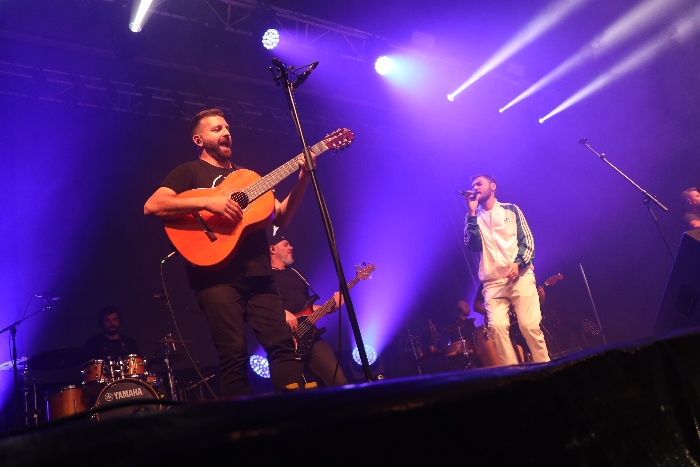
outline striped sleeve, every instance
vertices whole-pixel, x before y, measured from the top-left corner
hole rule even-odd
[[[535,255],[534,238],[527,222],[522,212],[518,206],[513,204],[508,207],[511,207],[516,217],[517,232],[518,248],[518,252],[515,261],[519,264],[519,268],[522,269],[530,265],[534,259]]]
[[[467,215],[465,219],[464,238],[464,244],[471,250],[477,252],[482,250],[482,244],[480,230],[478,225],[476,216],[471,216]]]

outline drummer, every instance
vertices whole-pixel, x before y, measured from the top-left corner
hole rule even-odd
[[[468,304],[465,300],[458,300],[456,303],[456,318],[455,322],[445,328],[445,331],[449,333],[449,338],[451,343],[457,342],[463,339],[470,341],[472,340],[472,332],[475,328],[474,324],[475,318],[470,318],[471,310]]]
[[[448,358],[448,366],[453,367],[473,367],[471,359],[475,351],[475,347],[473,334],[476,328],[474,324],[475,318],[470,318],[471,310],[467,302],[461,299],[456,302],[456,317],[453,323],[444,328],[449,337],[450,343],[443,351]]]
[[[106,359],[119,360],[124,359],[130,355],[140,355],[138,345],[136,339],[132,337],[120,334],[121,317],[118,308],[111,306],[105,306],[99,310],[98,325],[102,331],[98,334],[92,336],[86,340],[84,346],[92,358],[102,360]]]

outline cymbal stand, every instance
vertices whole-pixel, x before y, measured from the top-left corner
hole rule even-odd
[[[31,385],[31,393],[27,381],[27,377],[28,369],[26,366],[23,373],[24,406],[25,425],[30,425],[30,419],[34,426],[39,425],[39,408],[38,401],[36,380],[32,380]]]
[[[177,401],[178,399],[177,392],[175,388],[175,380],[173,370],[170,359],[170,355],[176,350],[174,342],[165,342],[165,348],[164,361],[166,365],[166,372],[167,372],[170,391],[171,401]],[[171,341],[173,340],[171,332],[166,335],[166,341]]]
[[[405,351],[412,350],[414,357],[416,361],[418,372],[419,375],[422,375],[422,371],[420,363],[420,355],[422,352],[416,344],[417,338],[411,334],[409,329],[408,331],[408,337],[405,346]],[[411,349],[408,348],[410,342]]]
[[[457,329],[459,334],[460,342],[461,340],[463,351],[463,353],[467,360],[467,368],[471,368],[472,367],[471,358],[469,354],[466,341],[462,333],[461,334],[461,329],[458,325]]]

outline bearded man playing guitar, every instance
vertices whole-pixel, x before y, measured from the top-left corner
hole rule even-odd
[[[286,320],[295,337],[295,343],[297,347],[297,356],[303,364],[306,371],[319,380],[319,385],[325,387],[347,385],[348,381],[331,347],[320,336],[325,329],[318,330],[313,324],[307,324],[306,320],[309,314],[318,309],[319,305],[312,304],[318,296],[311,296],[310,287],[304,277],[295,269],[290,266],[294,262],[293,253],[293,247],[280,231],[273,232],[268,228],[270,260],[274,279],[285,306]],[[342,297],[337,291],[329,303],[328,312],[336,311],[342,303]]]
[[[286,226],[301,203],[310,178],[303,153],[283,166],[287,175],[301,168],[296,185],[283,201],[277,201],[269,187],[252,190],[251,180],[258,178],[255,173],[233,164],[231,160],[233,143],[228,123],[220,109],[206,109],[195,115],[190,122],[190,137],[198,149],[199,159],[176,166],[163,180],[144,206],[144,214],[162,219],[172,243],[185,260],[190,287],[194,289],[200,306],[209,324],[214,345],[219,353],[222,397],[247,396],[250,392],[247,370],[248,356],[244,325],[250,325],[267,354],[272,384],[276,392],[300,388],[304,385],[301,364],[296,358],[292,333],[286,323],[283,304],[274,284],[268,254],[268,245],[264,227],[271,222],[279,226]],[[313,164],[317,153],[310,149]]]

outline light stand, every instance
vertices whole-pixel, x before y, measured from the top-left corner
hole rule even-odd
[[[339,282],[340,288],[350,320],[362,365],[365,377],[369,381],[373,380],[370,366],[349,292],[335,243],[329,214],[320,190],[316,176],[316,170],[303,133],[294,98],[294,92],[306,79],[316,66],[318,61],[301,68],[309,67],[291,84],[289,80],[289,71],[295,72],[294,67],[288,67],[278,59],[274,58],[272,62],[278,73],[276,77],[272,67],[269,68],[277,85],[283,84],[285,94],[297,132],[301,140],[306,164],[306,170],[309,172],[326,233]]]
[[[675,260],[675,256],[662,231],[657,218],[651,208],[650,202],[653,201],[660,208],[664,211],[668,211],[668,208],[646,191],[606,159],[606,155],[603,153],[599,153],[593,149],[586,138],[580,138],[577,142],[585,146],[603,161],[616,171],[640,191],[644,195],[643,202],[648,208],[649,212],[652,217],[667,248],[673,259]]]

